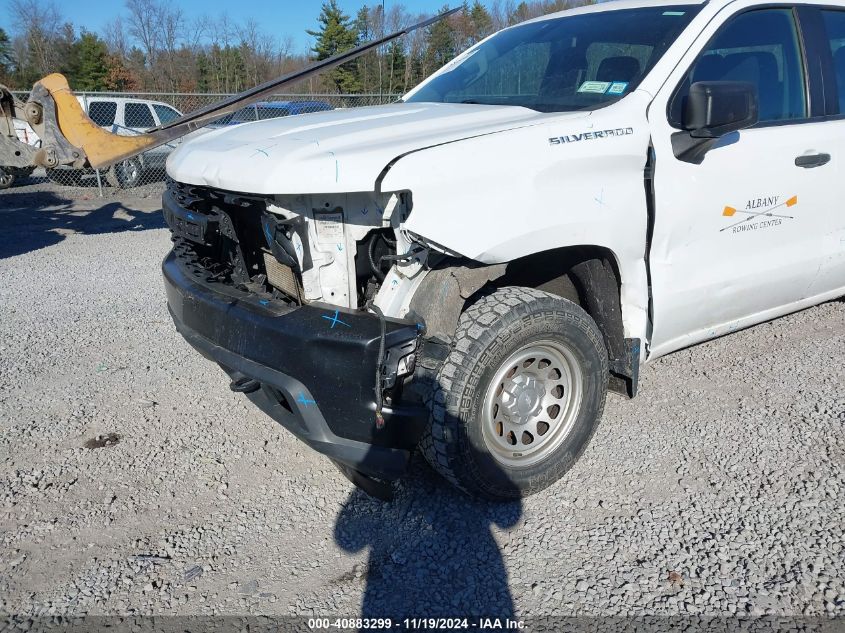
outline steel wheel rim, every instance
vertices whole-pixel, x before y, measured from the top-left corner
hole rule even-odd
[[[0,171],[0,187],[6,188],[10,186],[14,181],[14,175],[8,173],[4,171]]]
[[[568,347],[556,341],[540,341],[526,346],[516,351],[501,364],[487,388],[482,411],[482,435],[486,446],[495,459],[506,466],[526,467],[538,463],[555,451],[571,432],[578,414],[583,396],[583,376],[575,355]]]

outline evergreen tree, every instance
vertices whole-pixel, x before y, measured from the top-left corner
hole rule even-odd
[[[71,87],[78,90],[77,81],[77,77],[79,73],[79,60],[78,56],[79,50],[75,45],[77,41],[77,37],[73,25],[67,22],[58,33],[50,41],[50,45],[56,54],[56,60],[51,68],[49,72],[53,72],[57,71],[65,75],[68,80]]]
[[[357,58],[356,62],[359,87],[363,92],[371,92],[378,89],[378,64],[377,51],[371,51]],[[366,4],[358,12],[355,21],[355,29],[357,34],[356,43],[370,41],[373,37],[372,13]]]
[[[109,55],[106,43],[93,33],[83,31],[82,36],[71,45],[70,56],[70,63],[73,74],[70,78],[72,84],[76,90],[87,91],[105,90],[109,73]]]
[[[8,82],[15,66],[15,61],[11,43],[9,38],[4,30],[0,27],[0,81]]]
[[[492,17],[488,11],[479,0],[475,0],[468,12],[469,20],[471,24],[473,43],[477,42],[491,34],[493,31],[493,22]]]
[[[458,52],[454,28],[448,18],[439,21],[429,27],[426,39],[426,49],[424,57],[424,69],[425,75],[429,75],[447,63],[456,56]],[[440,12],[448,11],[448,6],[444,6]]]
[[[400,94],[406,92],[406,70],[407,58],[402,44],[395,40],[388,45],[386,64],[387,78],[387,84],[385,92],[389,94]]]
[[[329,0],[323,3],[318,21],[320,26],[316,31],[305,31],[310,35],[317,38],[316,45],[311,49],[315,56],[316,60],[320,61],[354,48],[358,40],[358,35],[348,16],[338,7],[337,0]],[[359,90],[360,86],[356,65],[353,59],[351,63],[343,64],[328,73],[328,78],[339,93],[353,93]]]
[[[531,14],[529,7],[524,0],[518,4],[516,8],[509,17],[508,21],[510,25],[518,24],[530,18]]]
[[[201,92],[209,92],[211,89],[211,64],[208,57],[204,51],[200,50],[197,56],[196,62],[197,76],[197,89]]]

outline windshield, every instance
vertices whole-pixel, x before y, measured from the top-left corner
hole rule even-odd
[[[504,30],[455,60],[405,101],[414,102],[463,103],[522,106],[544,112],[571,111],[601,107],[621,98],[634,89],[700,9],[696,4],[606,11],[540,21]]]

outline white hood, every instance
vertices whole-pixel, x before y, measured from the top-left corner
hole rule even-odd
[[[167,172],[175,181],[241,192],[260,194],[321,193],[373,191],[379,174],[393,159],[416,150],[454,141],[543,122],[549,116],[526,108],[466,104],[400,103],[392,105],[331,111],[268,120],[222,128],[184,143],[169,156]]]

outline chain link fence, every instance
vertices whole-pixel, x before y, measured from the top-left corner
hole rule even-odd
[[[224,94],[177,93],[118,93],[91,92],[76,94],[82,106],[93,121],[108,131],[122,135],[136,135],[202,107],[212,104],[232,95]],[[47,184],[68,193],[67,188],[87,189],[102,196],[105,188],[129,190],[145,187],[163,189],[166,159],[181,141],[175,141],[121,162],[103,170],[66,168],[27,170],[18,171],[12,179],[0,182],[0,187],[5,188],[27,184]],[[252,121],[299,115],[314,112],[394,103],[401,95],[373,94],[352,95],[334,94],[278,94],[214,121],[198,132],[192,132],[192,137],[210,130],[239,125]],[[32,144],[39,143],[37,137],[29,126],[22,122],[18,126],[18,136]],[[27,92],[17,92],[15,96],[26,102]]]

